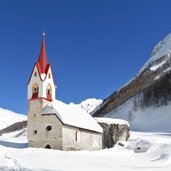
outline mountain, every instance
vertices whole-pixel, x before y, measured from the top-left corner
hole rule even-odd
[[[19,122],[27,120],[27,116],[25,115],[16,113],[6,109],[0,108],[0,130],[9,126],[17,122]]]
[[[171,50],[171,33],[169,34],[155,46],[148,61],[146,62],[142,68],[141,67],[140,73],[146,68],[151,66],[157,61],[164,56],[168,54],[170,54]]]
[[[93,112],[93,116],[101,116],[117,118],[123,119],[127,120],[130,124],[132,130],[147,131],[164,131],[171,132],[171,127],[168,122],[171,118],[171,113],[170,115],[171,107],[171,34],[169,34],[161,41],[155,46],[148,61],[144,65],[136,76],[121,88],[117,91],[116,91],[104,100],[102,104]]]
[[[79,104],[70,103],[69,105],[75,105],[80,108],[84,110],[88,113],[91,114],[92,111],[99,106],[102,102],[102,101],[103,100],[94,98],[90,98],[88,99],[87,99],[83,101]]]

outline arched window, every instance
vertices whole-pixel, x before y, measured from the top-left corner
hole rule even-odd
[[[45,148],[50,149],[51,149],[51,147],[48,143],[45,147]]]
[[[33,84],[32,89],[32,99],[38,98],[39,88],[38,84],[34,83],[36,84]]]
[[[52,89],[50,85],[51,84],[48,84],[46,89],[47,97],[48,100],[52,100]]]

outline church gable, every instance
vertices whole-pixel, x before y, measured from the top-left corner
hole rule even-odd
[[[54,77],[53,77],[51,65],[49,65],[46,75],[45,79],[48,81],[51,81],[54,86],[55,86]]]
[[[32,99],[32,97],[37,97],[38,99],[38,93],[40,90],[40,86],[41,82],[40,75],[38,71],[37,66],[35,65],[32,71],[32,73],[30,77],[30,79],[28,83],[28,99]]]
[[[35,65],[37,64],[35,64],[32,70],[28,83],[29,86],[30,82],[36,79],[37,79],[38,76],[41,81],[40,76],[37,66]]]

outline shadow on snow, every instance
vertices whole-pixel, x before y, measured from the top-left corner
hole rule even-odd
[[[11,142],[0,140],[0,145],[7,147],[16,148],[21,148],[19,149],[23,148],[27,148],[28,147],[28,143],[21,143]]]

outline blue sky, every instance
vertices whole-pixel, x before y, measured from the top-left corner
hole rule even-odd
[[[27,83],[34,64],[38,57],[41,43],[41,39],[43,28],[45,25],[46,38],[46,49],[48,60],[52,65],[53,72],[57,86],[56,98],[61,100],[67,103],[72,102],[78,103],[81,101],[92,97],[104,99],[132,78],[139,70],[148,59],[153,48],[159,41],[171,31],[171,0],[59,0],[31,0],[27,1],[19,0],[1,0],[0,3],[0,67],[1,78],[0,85],[0,107],[6,108],[21,113],[27,114]]]

